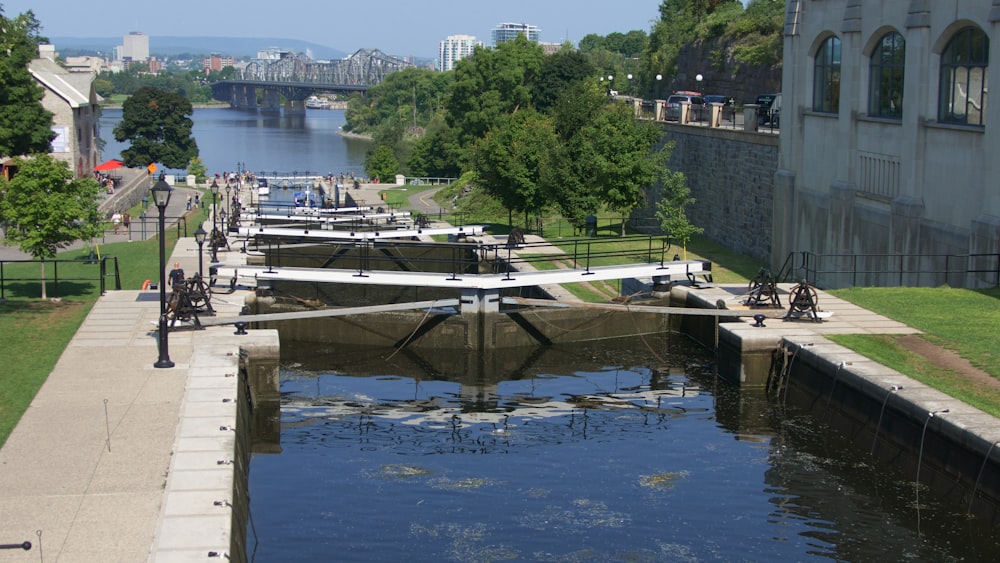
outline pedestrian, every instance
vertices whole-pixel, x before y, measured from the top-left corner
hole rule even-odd
[[[125,233],[128,234],[130,225],[131,218],[129,213],[126,210],[122,215],[122,223]]]
[[[186,197],[186,210],[190,211],[192,208],[192,198],[190,194],[189,193]]]
[[[195,194],[194,199],[194,205],[200,209],[201,207],[200,192]]]
[[[112,221],[114,234],[119,234],[119,231],[122,220],[122,216],[118,210],[115,210],[112,215],[111,220]]]
[[[174,268],[168,273],[168,282],[171,287],[175,287],[184,284],[185,280],[185,275],[183,270],[180,266],[179,262],[174,262]]]

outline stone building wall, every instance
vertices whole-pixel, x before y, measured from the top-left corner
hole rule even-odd
[[[759,259],[762,266],[770,263],[773,214],[773,190],[778,161],[778,138],[777,134],[662,123],[666,141],[675,143],[667,166],[672,170],[683,172],[696,202],[688,208],[688,216],[692,223],[705,229],[704,236],[731,250]],[[633,213],[632,223],[634,228],[647,232],[660,232],[655,213],[658,194],[650,191],[647,195],[647,205]]]

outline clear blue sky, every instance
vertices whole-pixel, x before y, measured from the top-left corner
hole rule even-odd
[[[501,22],[527,23],[540,27],[542,42],[578,41],[587,34],[606,35],[613,32],[649,31],[654,20],[658,19],[659,0],[601,0],[594,2],[574,0],[355,0],[336,2],[293,0],[262,1],[176,0],[101,0],[89,3],[69,0],[0,0],[5,15],[10,18],[31,8],[42,25],[42,34],[49,37],[120,37],[133,30],[151,36],[197,36],[287,38],[301,39],[350,53],[362,48],[377,48],[391,55],[436,57],[439,42],[449,35],[473,35],[489,46],[491,29]]]
[[[439,42],[449,35],[474,35],[489,46],[491,29],[501,22],[529,23],[542,28],[541,40],[545,42],[578,41],[590,32],[602,35],[638,29],[649,32],[653,20],[658,18],[659,0],[612,0],[584,3],[579,0],[495,0],[491,1],[427,0],[356,0],[336,2],[293,0],[276,1],[246,0],[241,1],[195,0],[103,0],[91,3],[67,0],[0,0],[7,18],[31,8],[42,25],[42,34],[51,37],[116,37],[137,30],[151,36],[177,36],[266,37],[301,39],[351,53],[361,48],[376,48],[393,55],[436,56]]]

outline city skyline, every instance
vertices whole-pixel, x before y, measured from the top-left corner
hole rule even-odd
[[[122,37],[131,32],[140,32],[150,36],[197,36],[283,38],[304,40],[348,53],[364,48],[376,48],[392,55],[436,58],[440,41],[451,35],[473,35],[489,42],[491,29],[503,22],[527,23],[541,28],[541,42],[560,43],[567,40],[576,45],[587,34],[607,35],[614,32],[649,31],[659,16],[660,0],[622,0],[585,6],[570,0],[543,2],[536,0],[509,0],[503,3],[475,5],[455,0],[426,0],[422,2],[388,0],[323,7],[301,0],[280,3],[280,9],[266,9],[276,4],[252,0],[237,4],[244,10],[234,11],[231,3],[199,2],[192,0],[176,0],[169,5],[141,0],[103,0],[98,9],[84,9],[68,0],[49,0],[42,4],[34,0],[0,0],[5,17],[12,17],[31,9],[41,24],[41,35],[48,37]]]

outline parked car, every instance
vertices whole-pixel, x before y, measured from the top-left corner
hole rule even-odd
[[[675,93],[668,98],[665,105],[666,112],[665,119],[668,120],[679,121],[681,112],[681,103],[686,102],[690,103],[691,120],[700,121],[706,119],[707,106],[705,100],[700,94],[682,93]]]
[[[757,96],[755,103],[759,106],[758,113],[758,125],[763,125],[768,124],[774,128],[780,127],[780,116],[782,96],[780,92],[771,94],[762,94]]]
[[[733,97],[724,95],[705,95],[704,98],[706,104],[717,103],[723,104],[722,111],[722,118],[728,120],[733,121],[735,118],[735,101]]]

